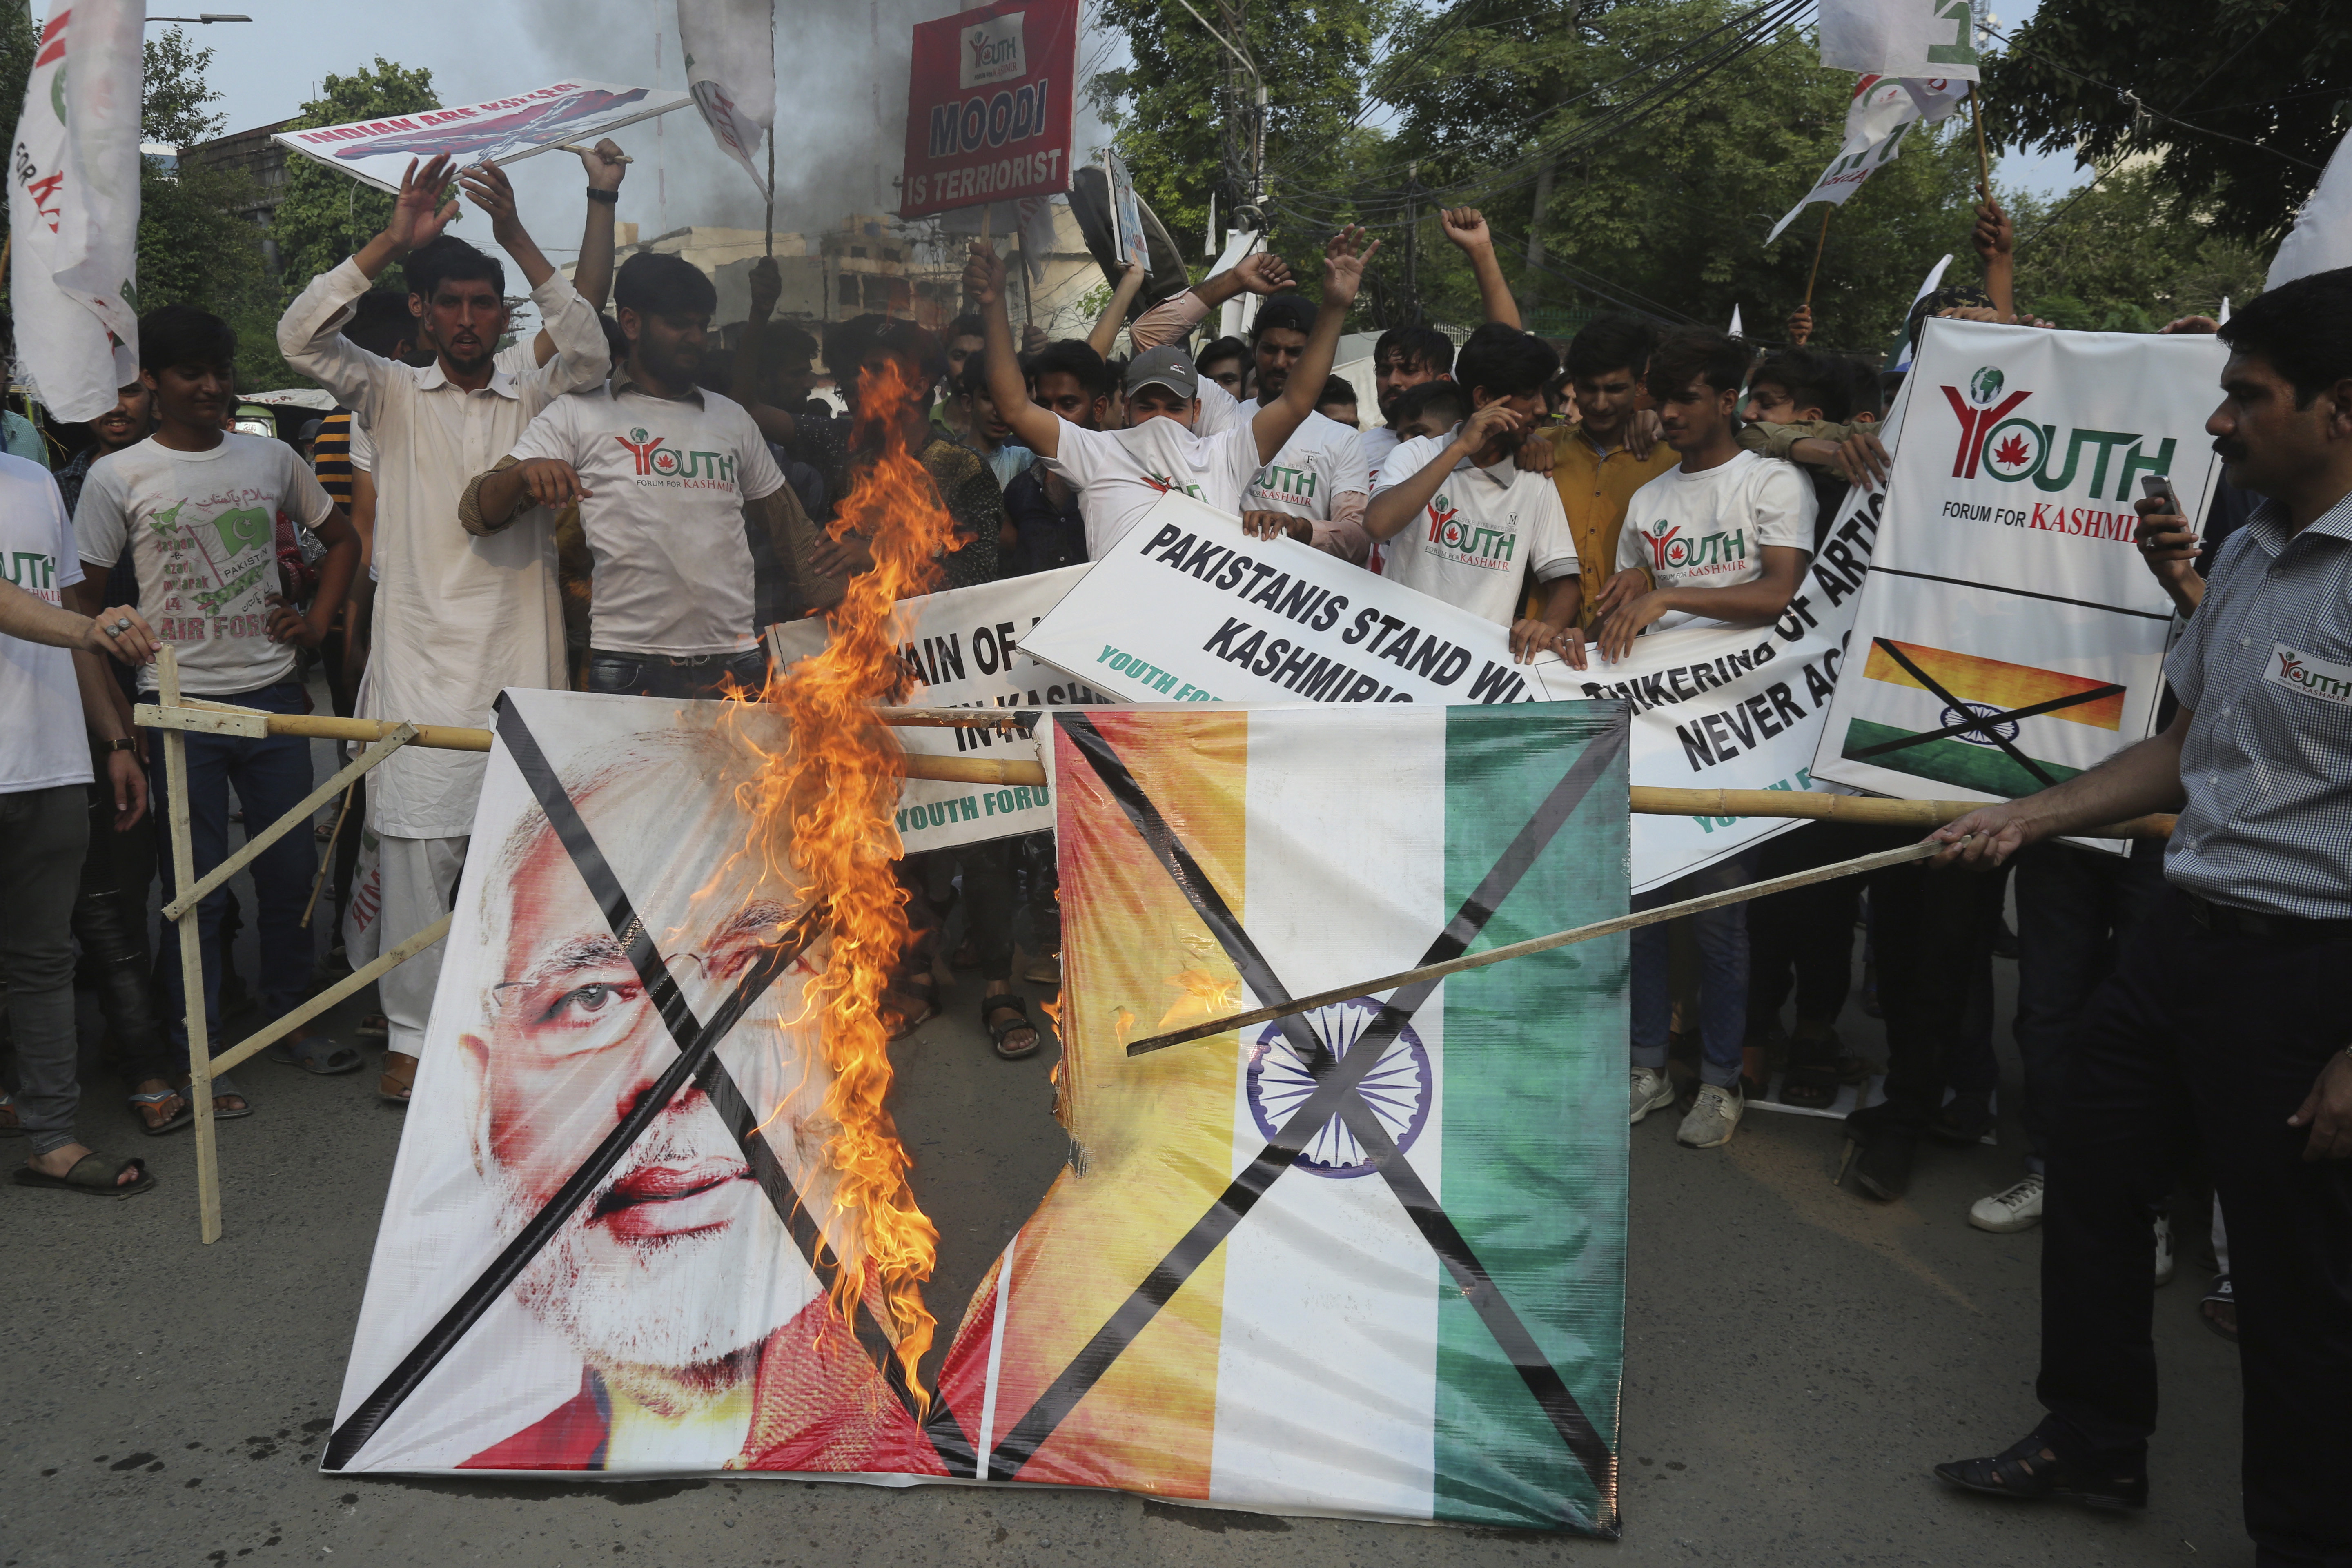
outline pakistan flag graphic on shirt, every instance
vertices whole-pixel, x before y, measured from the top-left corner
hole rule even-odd
[[[203,497],[184,497],[149,514],[148,522],[162,565],[163,617],[156,629],[167,641],[192,642],[266,635],[268,578],[274,563],[274,510],[270,495],[256,487],[234,487],[223,492]]]

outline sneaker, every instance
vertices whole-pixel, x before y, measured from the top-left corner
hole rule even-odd
[[[1719,1147],[1730,1141],[1743,1114],[1745,1100],[1739,1088],[1702,1084],[1695,1104],[1679,1126],[1675,1141],[1687,1148],[1705,1149]]]
[[[1968,1214],[1970,1226],[2000,1235],[2021,1231],[2038,1226],[2042,1216],[2045,1183],[2044,1175],[2034,1172],[2009,1188],[1977,1201]]]
[[[1634,1067],[1631,1075],[1631,1122],[1638,1123],[1652,1111],[1673,1103],[1675,1096],[1672,1083],[1665,1074],[1654,1068]]]
[[[2166,1285],[2174,1278],[2176,1268],[2169,1216],[2158,1215],[2154,1222],[2155,1259],[2154,1264],[2154,1286],[2160,1287]]]

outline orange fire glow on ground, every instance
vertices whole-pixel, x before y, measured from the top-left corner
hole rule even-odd
[[[833,1074],[824,1110],[835,1126],[826,1153],[837,1178],[831,1215],[816,1215],[837,1260],[831,1296],[846,1321],[865,1300],[888,1336],[919,1404],[925,1401],[915,1371],[934,1336],[935,1322],[919,1292],[933,1270],[939,1233],[917,1205],[907,1177],[910,1162],[885,1104],[894,1077],[880,1002],[910,936],[895,867],[902,849],[894,824],[905,756],[892,731],[874,716],[873,705],[901,700],[908,685],[892,621],[897,600],[929,591],[938,574],[937,552],[953,543],[953,523],[894,416],[916,388],[894,362],[862,373],[853,451],[880,454],[859,470],[831,531],[835,539],[853,531],[872,542],[873,567],[851,578],[845,601],[831,612],[828,649],[772,678],[760,700],[786,717],[792,746],[770,756],[755,788],[752,849],[778,871],[795,866],[831,931],[830,958],[807,987]]]

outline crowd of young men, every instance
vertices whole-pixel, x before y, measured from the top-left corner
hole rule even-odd
[[[957,527],[940,582],[957,587],[1100,559],[1171,489],[1494,623],[1517,656],[1607,665],[1653,631],[1767,626],[1782,615],[1847,488],[1885,480],[1876,367],[1798,346],[1762,355],[1726,334],[1603,317],[1559,349],[1523,329],[1478,213],[1443,216],[1480,282],[1486,321],[1465,338],[1408,326],[1378,340],[1370,421],[1332,363],[1373,246],[1351,229],[1329,239],[1314,304],[1278,258],[1261,253],[1128,321],[1139,275],[1129,271],[1090,341],[1015,342],[993,247],[974,242],[963,275],[971,310],[942,334],[875,317],[828,329],[821,353],[856,422],[810,396],[816,341],[773,322],[774,272],[754,273],[752,323],[732,356],[713,348],[714,286],[677,256],[610,260],[621,163],[610,143],[587,154],[589,216],[575,283],[539,251],[495,167],[455,176],[530,288],[541,329],[509,348],[504,264],[448,235],[447,160],[412,169],[383,232],[301,291],[279,327],[280,352],[337,398],[314,453],[230,431],[235,336],[203,311],[168,306],[142,319],[141,374],[56,479],[22,457],[0,457],[0,543],[16,563],[0,604],[0,707],[16,743],[0,760],[0,872],[18,1086],[0,1115],[32,1136],[26,1184],[116,1194],[153,1178],[77,1141],[72,942],[100,973],[129,1102],[151,1134],[191,1119],[179,964],[146,959],[146,905],[159,866],[142,814],[169,781],[129,722],[158,643],[173,646],[184,694],[278,713],[306,710],[305,659],[321,658],[340,710],[427,723],[482,727],[508,686],[699,699],[763,684],[765,625],[828,607],[872,558],[856,534],[827,528],[880,430],[918,455]],[[2231,1212],[2251,1400],[2281,1401],[2289,1378],[2352,1382],[2346,1271],[2352,1065],[2310,982],[2352,928],[2344,858],[2342,721],[2269,696],[2238,652],[2290,631],[2311,657],[2352,660],[2340,616],[2352,443],[2352,278],[2328,273],[2242,311],[2217,430],[2241,534],[2200,573],[2187,523],[2149,508],[2142,545],[2191,624],[2170,672],[2183,709],[2166,734],[2082,780],[1948,830],[1966,859],[2016,862],[2028,1171],[1969,1215],[1987,1231],[2052,1224],[2044,1426],[2006,1454],[1946,1468],[1954,1484],[2012,1495],[2139,1500],[2153,1403],[2145,1296],[2170,1268],[2161,1206],[2196,1124]],[[2004,881],[1910,866],[1640,930],[1633,939],[1630,1119],[1678,1106],[1681,1144],[1723,1146],[1758,1093],[1819,1110],[1870,1070],[1838,1038],[1864,891],[1889,1052],[1883,1100],[1849,1118],[1861,1192],[1899,1198],[1924,1142],[1973,1142],[1991,1122],[1988,957],[2001,935]],[[1013,982],[1015,925],[1029,921],[1032,984],[1056,984],[1049,845],[1008,840],[908,863],[902,874],[920,942],[887,1003],[900,1033],[936,1013],[938,945],[958,900],[993,1048],[1017,1059],[1042,1041]],[[478,754],[404,749],[372,774],[364,807],[382,879],[370,942],[387,949],[449,911],[483,776]],[[198,874],[229,853],[231,790],[249,822],[274,820],[312,787],[306,742],[190,735],[186,786]],[[315,942],[299,922],[318,849],[298,831],[253,862],[261,1003],[281,1014],[310,988]],[[1858,853],[1881,840],[1822,824],[1643,896],[1651,907]],[[2264,1449],[2256,1533],[2335,1550],[2344,1533],[2309,1502],[2324,1445]],[[439,964],[430,949],[382,982],[384,1098],[408,1096]],[[2173,848],[2116,860],[2045,841],[2076,825],[2175,803],[2190,802]],[[2011,320],[2008,220],[1988,206],[1977,230],[1988,286],[1930,295],[1913,314]],[[2259,1061],[2213,1054],[2244,1028],[2169,988],[2158,950],[2267,1023]],[[204,1005],[217,1037],[230,894],[203,902]],[[296,1031],[271,1058],[320,1074],[357,1070],[353,1047]],[[1254,300],[1246,333],[1187,346],[1213,310]],[[252,1113],[236,1084],[215,1079],[215,1115]],[[1661,542],[1713,534],[1727,545],[1693,562]],[[2160,1072],[2130,1048],[2150,1033],[2176,1043]]]

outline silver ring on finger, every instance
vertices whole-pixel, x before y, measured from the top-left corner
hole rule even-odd
[[[121,617],[108,628],[112,635],[119,636],[129,630],[131,625],[131,620],[127,617]]]

